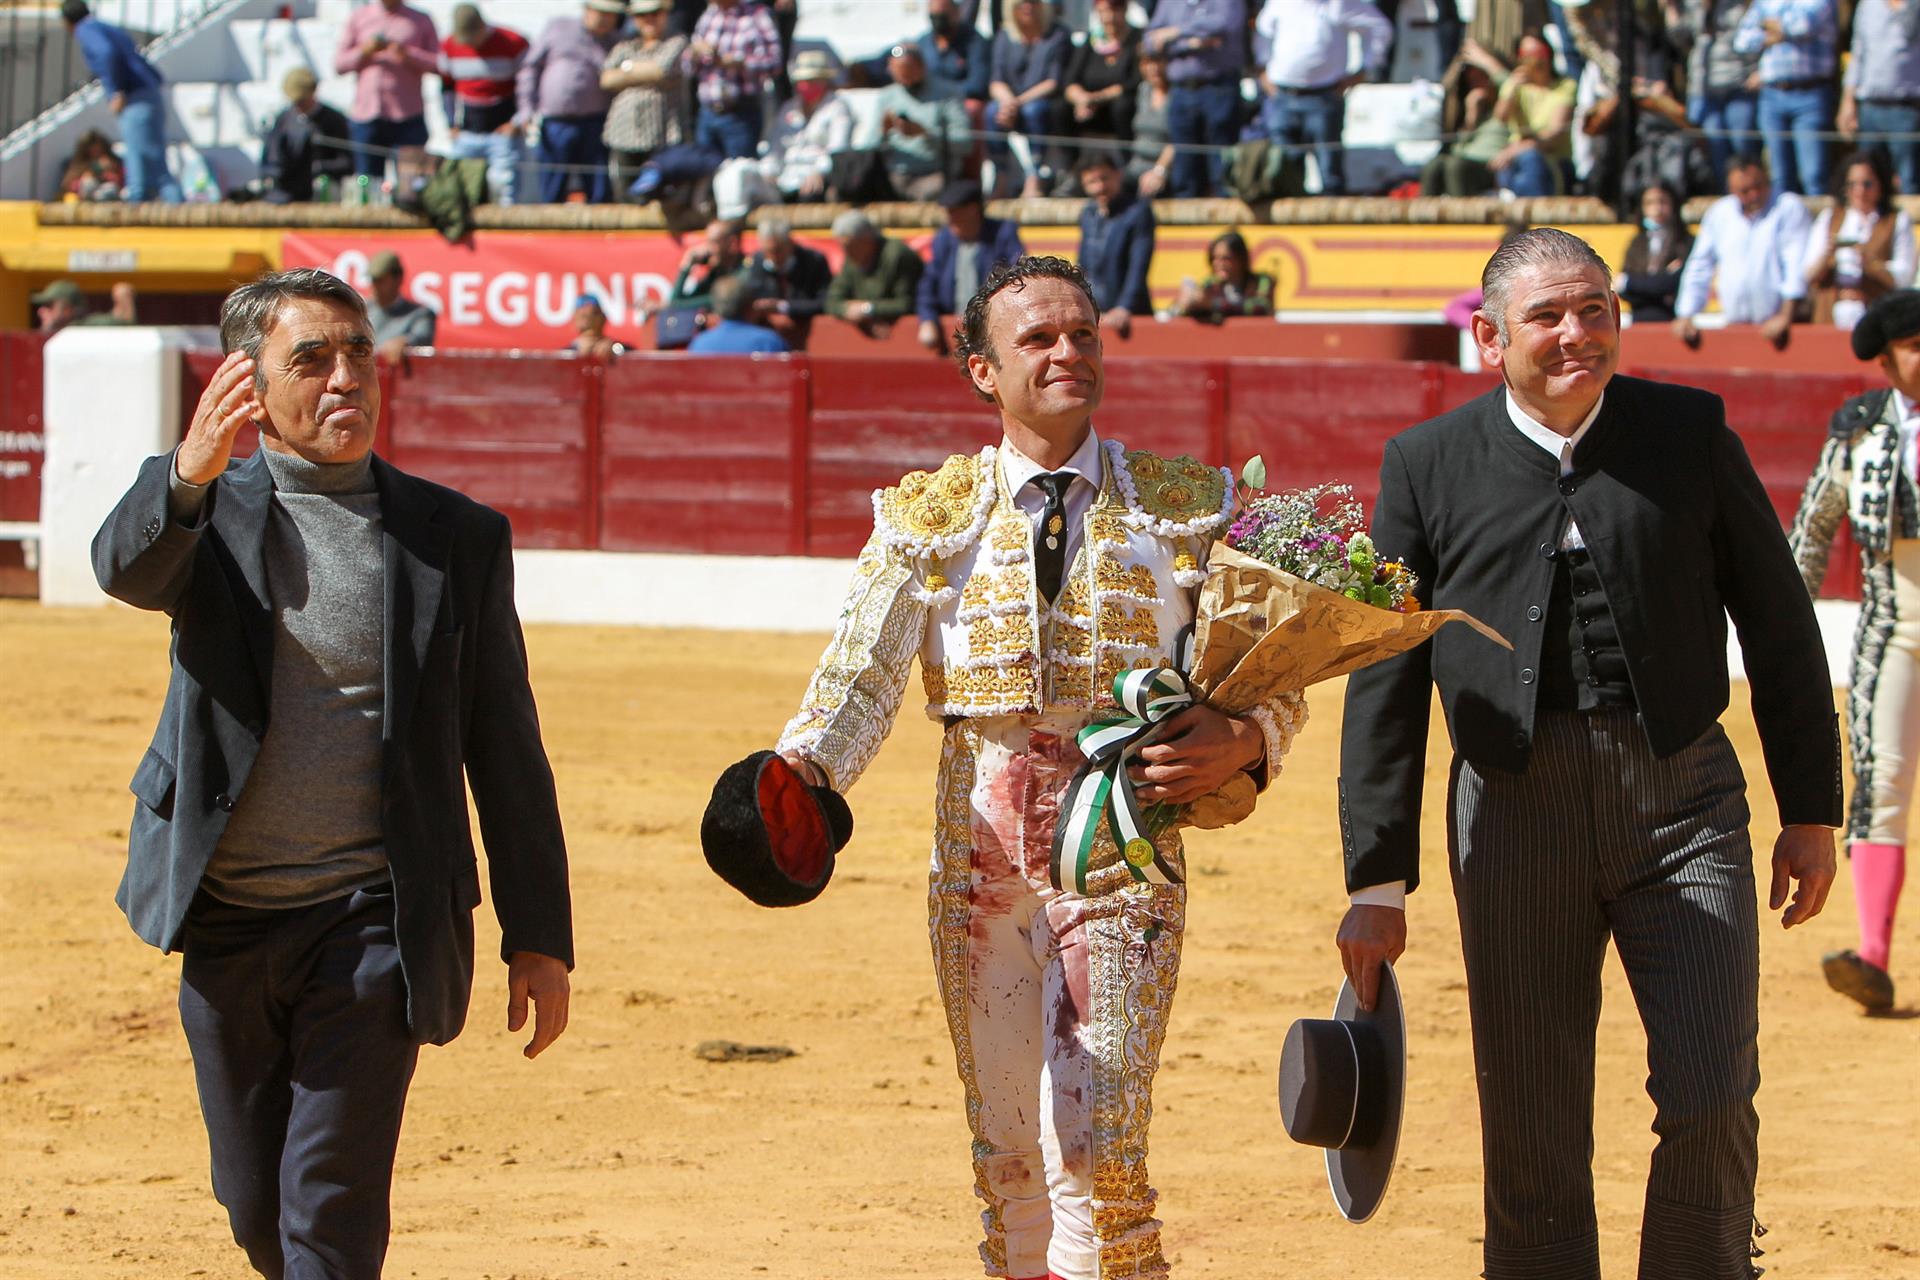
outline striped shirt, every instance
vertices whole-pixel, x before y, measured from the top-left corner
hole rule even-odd
[[[711,3],[699,19],[693,33],[693,44],[711,47],[711,56],[703,57],[691,48],[687,55],[687,69],[697,76],[697,95],[702,107],[730,108],[738,102],[756,100],[766,79],[780,67],[781,57],[778,31],[769,11],[755,0],[741,0],[726,8]]]
[[[1743,54],[1760,54],[1759,73],[1763,87],[1831,78],[1837,66],[1838,20],[1835,0],[1754,0],[1736,34],[1733,47]],[[1762,23],[1769,20],[1778,23],[1784,38],[1767,46]]]
[[[477,46],[470,46],[452,35],[441,41],[441,75],[453,88],[451,125],[456,128],[474,131],[490,130],[511,120],[516,110],[515,76],[530,43],[520,34],[504,28],[490,28]]]

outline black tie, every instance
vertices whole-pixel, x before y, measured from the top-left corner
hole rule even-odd
[[[1063,471],[1036,475],[1030,482],[1040,488],[1046,496],[1035,547],[1037,586],[1042,599],[1051,602],[1058,594],[1064,574],[1066,537],[1064,496],[1076,473]]]

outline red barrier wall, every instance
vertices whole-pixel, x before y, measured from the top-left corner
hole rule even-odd
[[[608,366],[554,357],[477,353],[415,356],[402,369],[383,368],[382,452],[398,465],[466,492],[510,515],[518,546],[734,554],[851,556],[871,528],[871,491],[909,470],[998,439],[997,418],[948,367],[884,357],[701,358],[634,353]],[[1128,444],[1237,466],[1256,452],[1265,458],[1273,488],[1344,480],[1370,504],[1383,444],[1393,433],[1492,389],[1498,380],[1432,362],[1218,359],[1114,361],[1099,421],[1103,432]],[[1783,521],[1790,519],[1835,407],[1873,382],[1867,366],[1822,375],[1637,366],[1626,372],[1698,385],[1721,394]],[[1857,596],[1857,568],[1844,536],[1832,559],[1827,594]],[[219,357],[198,352],[186,359],[187,413]]]
[[[39,517],[41,493],[40,473],[44,452],[42,413],[42,349],[46,339],[34,332],[0,332],[0,522],[36,522]]]

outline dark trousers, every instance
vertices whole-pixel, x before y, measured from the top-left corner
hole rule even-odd
[[[384,885],[310,907],[277,911],[235,907],[199,893],[188,914],[179,1002],[209,1139],[214,1194],[228,1212],[234,1236],[257,1271],[274,1280],[368,1280],[379,1275],[388,1245],[392,1172],[405,1100],[418,1052],[407,1025],[407,998],[394,931],[392,887]]]
[[[1345,98],[1339,90],[1301,91],[1280,87],[1262,103],[1262,125],[1270,142],[1284,146],[1312,145],[1321,178],[1322,194],[1343,195],[1346,190],[1342,137],[1344,128]]]
[[[398,119],[378,118],[366,121],[353,120],[349,122],[350,141],[356,145],[354,160],[356,175],[365,175],[377,180],[386,172],[390,152],[409,146],[426,146],[429,134],[424,115]]]
[[[1183,148],[1198,145],[1224,147],[1237,141],[1241,122],[1242,101],[1237,80],[1223,77],[1220,81],[1173,85],[1167,98],[1169,140]],[[1220,189],[1223,164],[1221,152],[1177,150],[1170,175],[1170,194],[1177,199],[1215,195]]]
[[[603,139],[606,116],[602,114],[567,117],[548,116],[541,119],[537,153],[540,200],[544,203],[560,203],[565,201],[570,190],[583,190],[591,203],[604,203],[610,200],[610,185],[607,170],[609,155]]]
[[[725,111],[703,105],[697,117],[695,143],[726,158],[750,158],[755,155],[761,136],[763,118],[757,103],[740,105],[738,110]]]
[[[1640,1280],[1747,1280],[1757,1157],[1757,919],[1744,783],[1735,754],[1719,726],[1665,761],[1653,757],[1634,711],[1610,709],[1591,713],[1540,712],[1528,767],[1516,776],[1455,761],[1449,815],[1451,863],[1466,966],[1483,1129],[1486,1280],[1598,1280],[1600,1269],[1591,1166],[1594,1077],[1602,966],[1609,936],[1619,952],[1646,1033],[1656,1135],[1642,1223]]]

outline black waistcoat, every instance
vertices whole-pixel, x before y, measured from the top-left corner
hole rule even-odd
[[[1635,700],[1626,656],[1600,575],[1586,549],[1560,551],[1556,557],[1539,660],[1540,681],[1537,708],[1557,710],[1590,710],[1600,706],[1635,706]]]

